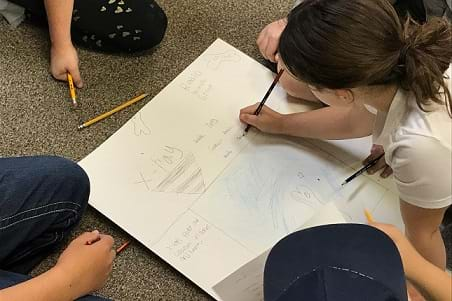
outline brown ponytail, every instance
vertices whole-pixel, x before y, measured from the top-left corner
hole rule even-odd
[[[403,45],[400,56],[401,66],[405,71],[400,81],[402,88],[409,90],[415,95],[418,106],[425,111],[428,106],[432,102],[446,105],[450,116],[452,116],[451,107],[452,103],[450,91],[444,79],[444,73],[449,67],[452,57],[452,37],[451,24],[445,19],[435,18],[422,25],[418,24],[409,17],[404,24],[402,37]]]
[[[304,0],[301,4],[292,10],[288,17],[288,23],[280,38],[279,51],[281,57],[290,72],[299,79],[318,88],[336,89],[389,84],[399,84],[402,88],[412,91],[420,108],[426,111],[432,102],[446,105],[452,118],[450,92],[444,80],[444,73],[452,60],[452,37],[451,24],[444,19],[433,19],[422,25],[417,24],[410,17],[403,25],[391,4],[386,0]]]

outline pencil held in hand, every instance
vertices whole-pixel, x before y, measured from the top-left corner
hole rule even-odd
[[[69,88],[70,96],[72,103],[74,107],[77,107],[77,103],[76,96],[75,87],[73,81],[73,79],[70,73],[67,73],[67,79]]]
[[[379,156],[368,163],[359,170],[352,175],[344,181],[341,185],[343,186],[345,185],[363,173],[373,166],[378,163],[378,162],[384,155],[384,153],[383,153],[379,155]]]
[[[255,116],[259,115],[259,114],[272,91],[278,82],[284,71],[284,69],[281,69],[278,73],[267,92],[257,108],[254,113]],[[245,127],[244,135],[248,132],[251,127],[252,126],[248,124],[246,128]]]

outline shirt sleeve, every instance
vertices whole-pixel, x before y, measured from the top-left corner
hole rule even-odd
[[[401,139],[389,150],[388,163],[393,168],[395,182],[400,194],[401,199],[415,206],[430,209],[444,208],[452,204],[452,154],[450,148],[434,138],[430,137],[414,135],[403,135]]]

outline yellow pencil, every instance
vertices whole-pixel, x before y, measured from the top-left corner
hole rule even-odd
[[[150,94],[143,94],[141,95],[136,97],[130,100],[115,108],[110,111],[100,115],[84,123],[78,127],[79,130],[87,127],[110,116],[115,113],[126,108],[131,105],[141,100]]]
[[[364,209],[364,213],[368,222],[371,223],[375,222],[374,221],[372,214],[366,209]]]
[[[70,73],[67,73],[67,77],[69,88],[70,94],[70,98],[71,96],[73,106],[75,107],[77,106],[76,95],[75,89],[73,81],[73,79]]]

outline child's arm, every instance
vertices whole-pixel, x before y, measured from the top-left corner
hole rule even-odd
[[[53,268],[38,276],[27,281],[5,289],[0,290],[0,301],[19,300],[37,300],[59,301],[74,300],[76,295],[78,295],[75,291],[68,288],[68,284],[67,276],[57,269]]]
[[[73,7],[73,0],[46,0],[44,1],[47,14],[51,44],[50,67],[50,71],[53,77],[58,80],[67,80],[67,72],[71,73],[74,80],[74,84],[78,87],[81,88],[83,84],[79,71],[79,65],[78,56],[71,39],[71,26]]]
[[[452,300],[452,278],[444,271],[440,269],[423,258],[414,248],[405,236],[395,227],[391,225],[376,223],[371,223],[371,225],[386,233],[395,243],[399,251],[403,264],[406,277],[411,282],[430,300],[435,301]]]
[[[113,240],[110,236],[102,235],[97,231],[83,234],[70,243],[68,247],[61,255],[55,267],[44,273],[30,280],[2,290],[0,290],[0,301],[13,300],[59,301],[74,300],[102,287],[110,273],[115,253],[112,249],[113,244]],[[88,246],[87,241],[95,242]]]
[[[368,112],[364,106],[353,104],[352,106],[346,107],[327,107],[307,112],[296,113],[284,115],[277,112],[265,106],[258,116],[253,115],[257,105],[250,106],[240,111],[240,120],[245,123],[253,126],[264,132],[301,137],[323,139],[342,139],[355,138],[367,136],[372,133],[375,117],[372,113]]]
[[[427,261],[419,255],[416,272],[406,277],[420,290],[420,292],[428,299],[426,300],[439,301],[452,300],[452,280],[451,276],[444,271]]]

